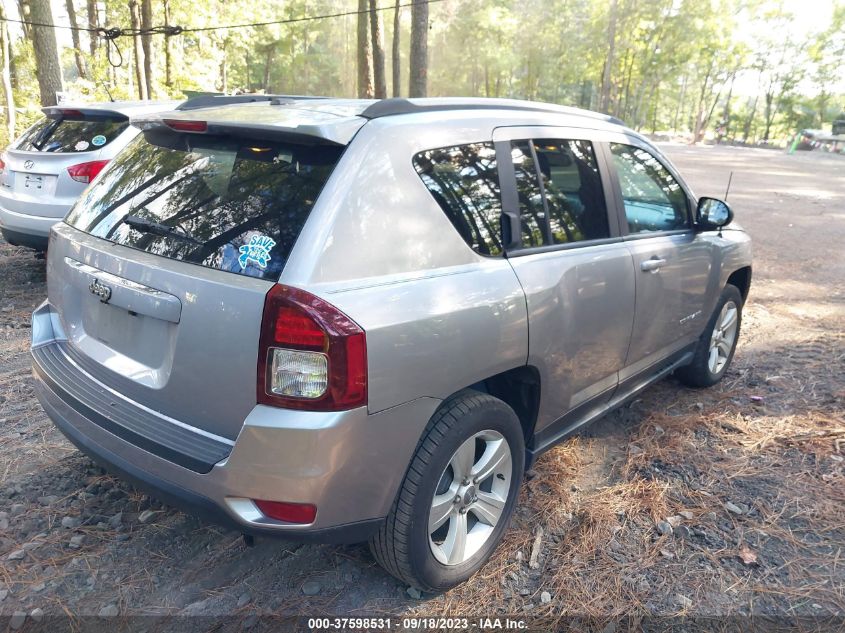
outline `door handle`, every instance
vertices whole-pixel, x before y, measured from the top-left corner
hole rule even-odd
[[[666,259],[655,257],[644,261],[640,265],[642,271],[649,272],[657,272],[661,267],[667,263]]]

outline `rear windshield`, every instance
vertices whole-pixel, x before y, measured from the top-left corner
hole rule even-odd
[[[267,279],[277,279],[320,192],[343,150],[335,146],[311,146],[155,131],[147,131],[131,142],[108,166],[75,205],[65,220],[72,226],[113,242],[166,257],[225,271]]]
[[[26,130],[13,148],[24,151],[37,151],[55,153],[68,153],[96,151],[107,145],[129,126],[126,117],[114,118],[105,118],[93,120],[53,119],[45,117]]]

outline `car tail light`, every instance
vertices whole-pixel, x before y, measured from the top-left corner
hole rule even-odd
[[[67,170],[71,178],[75,181],[83,183],[90,183],[96,177],[109,161],[107,160],[99,160],[79,164],[68,167]]]
[[[365,333],[355,322],[329,303],[305,291],[276,284],[266,295],[260,336],[257,381],[257,399],[259,403],[285,408],[319,411],[339,411],[367,405],[367,366]]]
[[[163,122],[169,127],[174,130],[188,132],[203,133],[207,131],[207,122],[204,121],[169,119],[164,119]]]
[[[260,500],[254,500],[254,502],[261,512],[267,517],[286,522],[301,524],[311,524],[315,519],[317,510],[316,506],[310,504],[306,504]]]
[[[4,160],[1,156],[0,159],[0,174],[4,173],[6,168],[6,165]]]

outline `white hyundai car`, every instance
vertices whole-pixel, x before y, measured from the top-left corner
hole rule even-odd
[[[0,231],[7,242],[46,251],[51,226],[63,219],[76,200],[107,163],[141,132],[129,124],[130,117],[174,109],[179,102],[126,101],[89,104],[67,104],[43,108],[45,116],[24,132],[0,157]]]

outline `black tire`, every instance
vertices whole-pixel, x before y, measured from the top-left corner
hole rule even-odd
[[[525,454],[523,432],[518,417],[506,403],[487,394],[472,390],[464,390],[444,401],[427,425],[390,513],[379,531],[369,542],[372,554],[382,567],[401,581],[427,592],[441,592],[462,583],[482,567],[496,548],[509,524],[516,502],[523,475]],[[463,563],[448,565],[439,562],[432,551],[428,529],[429,513],[434,496],[453,455],[466,440],[476,434],[488,430],[497,431],[507,441],[512,459],[510,486],[501,516],[483,546]]]
[[[696,388],[710,387],[720,381],[731,364],[739,338],[741,327],[743,300],[740,292],[735,286],[728,284],[723,290],[712,315],[696,347],[694,358],[690,364],[677,370],[675,374],[685,385]],[[716,372],[712,371],[709,364],[709,359],[712,336],[723,308],[729,302],[733,302],[737,308],[736,321],[736,333],[733,339],[727,359],[723,366]]]

